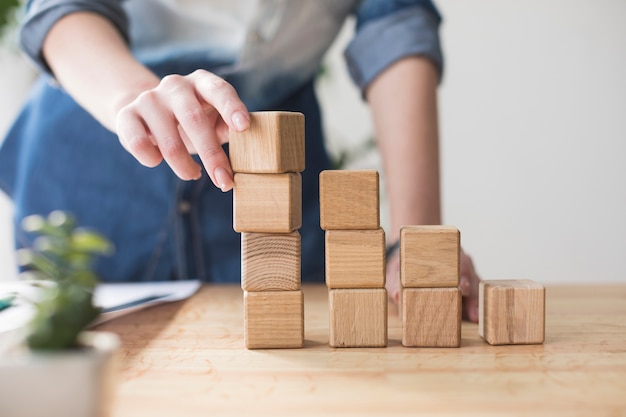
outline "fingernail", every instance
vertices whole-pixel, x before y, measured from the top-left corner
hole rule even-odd
[[[237,111],[239,112],[235,112],[232,116],[232,121],[237,131],[241,131],[246,130],[249,126],[249,119],[243,112]]]
[[[232,183],[233,183],[231,174],[223,167],[218,167],[214,172],[215,178],[217,183],[216,185],[224,192],[230,191],[233,187]]]

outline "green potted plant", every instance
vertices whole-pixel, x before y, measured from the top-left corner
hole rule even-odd
[[[93,294],[99,279],[91,268],[96,256],[110,254],[113,245],[97,233],[76,227],[74,219],[65,212],[55,211],[46,218],[36,215],[26,217],[22,224],[23,230],[35,236],[31,247],[18,250],[18,262],[25,270],[21,275],[24,280],[38,284],[38,295],[33,302],[35,309],[23,346],[0,360],[0,380],[12,382],[2,389],[0,403],[0,415],[15,416],[107,416],[112,390],[111,377],[115,367],[114,357],[119,345],[117,335],[101,332],[90,332],[85,330],[100,312],[93,302]]]
[[[20,0],[0,0],[0,38],[3,33],[6,27],[14,23],[13,23],[15,11],[20,5]]]

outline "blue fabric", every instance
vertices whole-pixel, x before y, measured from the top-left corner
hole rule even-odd
[[[371,82],[385,69],[400,59],[410,56],[423,56],[429,58],[437,68],[441,79],[443,72],[443,55],[440,44],[438,29],[441,19],[434,7],[429,1],[409,1],[393,2],[366,0],[363,6],[369,8],[358,14],[357,25],[358,29],[357,34],[345,51],[345,56],[350,74],[353,80],[360,88],[363,93]],[[394,11],[388,10],[393,3],[402,3],[400,8]],[[372,18],[374,12],[381,13],[382,17]],[[379,9],[375,9],[374,5],[379,5]]]
[[[27,5],[27,14],[20,33],[20,45],[24,51],[43,72],[51,72],[42,54],[42,47],[44,40],[52,26],[62,17],[75,12],[92,12],[105,16],[117,28],[124,39],[129,40],[128,31],[128,21],[121,4],[121,0],[75,0],[71,1],[65,0],[28,0]]]

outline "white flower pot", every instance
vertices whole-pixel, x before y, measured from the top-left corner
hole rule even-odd
[[[115,375],[117,371],[116,354],[119,348],[119,339],[115,334],[103,332],[83,332],[80,336],[81,348],[56,352],[30,351],[20,354],[0,358],[0,416],[13,417],[104,417],[109,416],[113,396]]]

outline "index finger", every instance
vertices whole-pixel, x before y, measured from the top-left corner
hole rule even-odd
[[[213,106],[230,129],[240,132],[248,129],[250,125],[250,115],[245,105],[238,95],[234,87],[222,78],[207,71],[202,70],[198,70],[191,74],[196,86],[196,91],[200,99]]]

